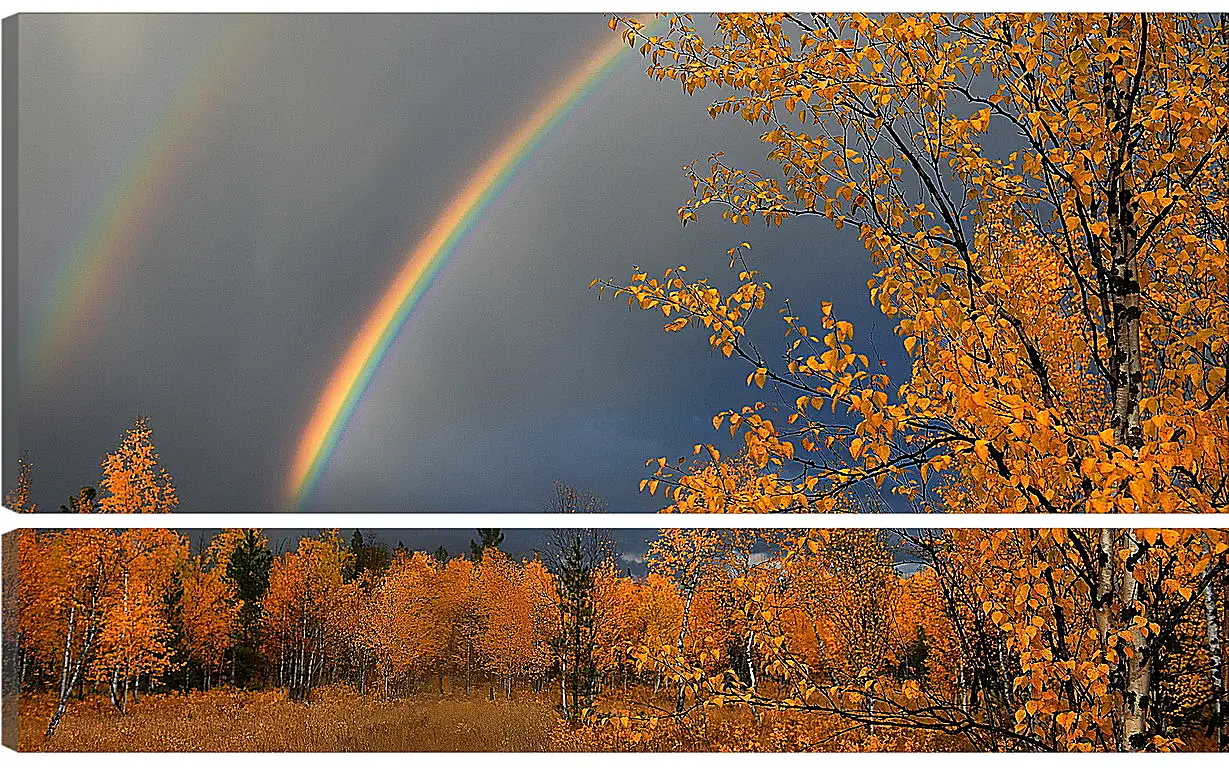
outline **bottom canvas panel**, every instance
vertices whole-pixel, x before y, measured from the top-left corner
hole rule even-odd
[[[1229,530],[938,529],[394,530],[82,530],[14,531],[4,537],[4,744],[22,751],[828,751],[1223,751],[1227,749],[1225,633]]]

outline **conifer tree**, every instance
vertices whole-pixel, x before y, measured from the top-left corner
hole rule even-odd
[[[480,537],[480,542],[475,542],[472,538],[470,542],[472,560],[478,561],[482,559],[483,551],[487,549],[497,549],[504,539],[504,536],[500,529],[477,529]]]
[[[246,686],[261,673],[264,661],[260,651],[263,610],[262,603],[269,584],[269,578],[273,557],[265,537],[255,529],[245,529],[242,539],[232,552],[226,566],[227,577],[234,584],[236,598],[239,602],[237,632],[234,642],[233,676],[235,685]]]
[[[614,556],[614,544],[607,530],[588,528],[568,528],[553,530],[548,546],[548,566],[556,577],[559,632],[556,641],[556,656],[559,663],[560,697],[560,710],[570,722],[577,722],[585,710],[592,705],[598,677],[595,657],[597,626],[595,579],[599,569],[612,563]],[[605,502],[598,497],[557,482],[554,487],[555,493],[546,512],[563,513],[591,513],[605,511]]]

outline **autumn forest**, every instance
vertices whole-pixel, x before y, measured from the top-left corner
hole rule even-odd
[[[1229,365],[1229,18],[1224,14],[781,14],[606,18],[654,80],[674,82],[716,117],[746,125],[766,148],[768,172],[739,167],[720,151],[683,169],[692,195],[676,211],[682,226],[716,215],[736,233],[723,280],[696,275],[686,267],[614,266],[631,279],[593,278],[593,312],[610,312],[607,297],[698,343],[749,391],[748,401],[699,415],[705,427],[647,458],[639,489],[661,513],[1110,514],[1080,527],[784,528],[663,528],[652,535],[633,575],[607,529],[537,530],[533,555],[510,552],[501,529],[478,529],[467,552],[406,548],[346,525],[295,536],[278,546],[272,529],[227,528],[202,541],[171,528],[22,528],[5,536],[5,692],[17,685],[21,751],[1229,751],[1229,524]],[[153,416],[135,419],[93,477],[61,505],[35,501],[41,456],[22,455],[4,506],[19,513],[175,513],[181,499],[154,445]],[[791,274],[755,243],[753,228],[813,228],[819,270],[826,236],[852,232],[869,257],[869,305],[894,336],[886,352],[827,297],[791,296]],[[543,512],[608,512],[595,494],[556,482]],[[1210,514],[1209,527],[1144,527],[1119,514]]]
[[[389,549],[328,529],[275,556],[260,529],[224,529],[195,554],[183,533],[165,529],[74,529],[60,532],[18,531],[17,647],[22,749],[331,749],[325,736],[290,745],[275,734],[284,728],[347,729],[346,749],[423,749],[431,743],[409,741],[408,709],[469,704],[468,716],[509,717],[521,724],[437,746],[444,749],[597,750],[1212,750],[1225,748],[1225,644],[1229,530],[961,530],[939,531],[666,529],[651,542],[645,578],[620,574],[606,533],[589,528],[543,532],[542,556],[519,562],[500,551],[501,531],[483,528],[466,556]],[[1094,555],[1104,534],[1114,541],[1120,562],[1100,566]],[[1109,592],[1101,592],[1106,572],[1116,573]]]

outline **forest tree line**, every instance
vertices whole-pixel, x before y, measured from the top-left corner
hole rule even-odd
[[[194,555],[185,534],[163,529],[19,532],[19,674],[24,690],[48,690],[59,696],[50,735],[75,696],[105,695],[121,714],[150,692],[185,692],[217,686],[282,689],[289,699],[310,705],[315,687],[342,683],[360,695],[388,699],[410,695],[551,696],[586,747],[649,745],[669,729],[697,728],[716,709],[793,712],[820,719],[839,718],[846,729],[883,727],[944,734],[965,749],[1165,749],[1225,747],[1225,626],[1229,533],[1222,530],[1138,530],[1139,548],[1122,554],[1134,586],[1133,610],[1108,617],[1092,598],[1097,578],[1093,560],[1099,530],[942,531],[669,529],[661,531],[646,554],[647,577],[624,575],[599,531],[557,531],[542,557],[518,561],[498,549],[499,532],[487,529],[466,555],[395,550],[329,529],[275,556],[262,530],[225,529]],[[1130,743],[1128,697],[1136,693],[1140,668],[1146,670],[1146,743]]]

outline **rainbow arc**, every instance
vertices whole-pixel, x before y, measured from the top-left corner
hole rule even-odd
[[[575,70],[567,80],[557,87],[476,171],[406,255],[402,266],[380,297],[334,369],[300,437],[286,480],[285,491],[290,507],[298,511],[317,483],[382,360],[443,266],[491,203],[496,200],[527,159],[588,97],[629,48],[621,38],[615,37]]]
[[[59,263],[50,293],[39,316],[34,346],[22,351],[24,375],[46,379],[69,365],[75,346],[80,347],[91,330],[90,316],[100,309],[108,293],[108,286],[124,274],[124,269],[136,253],[147,226],[156,218],[168,188],[183,171],[186,159],[202,144],[202,138],[214,123],[211,117],[248,60],[259,51],[258,41],[264,22],[243,17],[222,30],[216,43],[201,52],[199,63],[176,91],[176,97],[147,132],[147,137],[123,166],[123,172],[97,206],[73,246]]]

